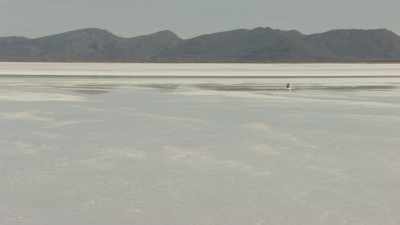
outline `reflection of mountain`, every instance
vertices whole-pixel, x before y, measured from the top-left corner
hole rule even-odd
[[[385,29],[373,30],[335,30],[319,34],[305,35],[297,31],[285,31],[268,28],[258,28],[250,30],[244,29],[205,35],[185,40],[181,39],[171,31],[163,31],[148,35],[131,38],[122,38],[103,30],[93,28],[73,31],[36,39],[31,39],[20,37],[12,37],[0,38],[0,60],[23,61],[130,61],[245,61],[361,61],[388,60],[400,60],[400,37],[394,33]]]
[[[71,91],[82,94],[89,95],[93,95],[104,94],[108,93],[113,89],[119,85],[96,84],[83,84],[81,85],[62,86],[58,86],[57,88],[65,90]]]
[[[205,90],[218,91],[253,92],[266,93],[262,91],[287,91],[288,89],[286,85],[284,84],[257,83],[247,84],[230,84],[212,83],[196,84],[197,88]],[[331,91],[349,91],[372,90],[388,90],[397,89],[399,86],[388,84],[376,84],[352,85],[349,84],[345,85],[319,84],[295,84],[290,90],[300,91],[305,90],[313,90],[324,91],[322,90]]]

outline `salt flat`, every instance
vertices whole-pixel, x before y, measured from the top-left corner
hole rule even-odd
[[[400,137],[400,83],[398,78],[354,77],[325,78],[319,76],[397,75],[399,65],[367,64],[290,65],[158,64],[17,64],[2,63],[0,69],[0,104],[0,224],[13,225],[110,225],[146,224],[155,225],[224,225],[261,224],[356,225],[399,225],[400,191]],[[227,76],[246,74],[280,76],[275,78],[213,77],[186,77],[194,75]],[[152,78],[116,77],[111,76],[149,75],[185,77]],[[296,75],[319,74],[317,78],[282,77]],[[287,81],[295,87],[290,91],[285,88]]]
[[[350,76],[400,76],[400,64],[349,64],[351,63],[343,64],[270,64],[186,64],[163,63],[165,64],[145,63],[22,63],[0,62],[0,75],[50,75],[99,76],[171,76],[175,77],[212,76],[240,77],[247,76],[257,76],[261,77],[276,76],[341,76],[345,77]]]

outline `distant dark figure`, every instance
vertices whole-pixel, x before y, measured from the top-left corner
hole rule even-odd
[[[287,83],[286,86],[287,89],[291,89],[291,84],[289,83]]]

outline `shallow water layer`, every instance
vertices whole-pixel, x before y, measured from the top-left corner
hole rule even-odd
[[[94,224],[98,225],[165,224],[183,225],[302,224],[321,224],[336,225],[353,224],[374,225],[378,224],[395,225],[400,224],[400,153],[400,83],[394,78],[348,78],[331,80],[306,78],[245,79],[189,78],[162,79],[128,78],[91,78],[13,77],[7,76],[0,79],[0,224],[15,225],[79,225]],[[293,83],[293,90],[284,89],[287,82]]]

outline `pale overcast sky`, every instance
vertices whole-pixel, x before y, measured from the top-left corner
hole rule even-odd
[[[160,30],[169,29],[184,37],[191,37],[198,34],[241,28],[251,28],[260,26],[284,29],[297,29],[305,33],[323,32],[330,29],[343,28],[388,28],[400,34],[400,16],[399,12],[400,0],[0,0],[0,36],[18,35],[34,37],[80,28],[92,27],[103,28],[121,36],[132,36],[154,32]]]

